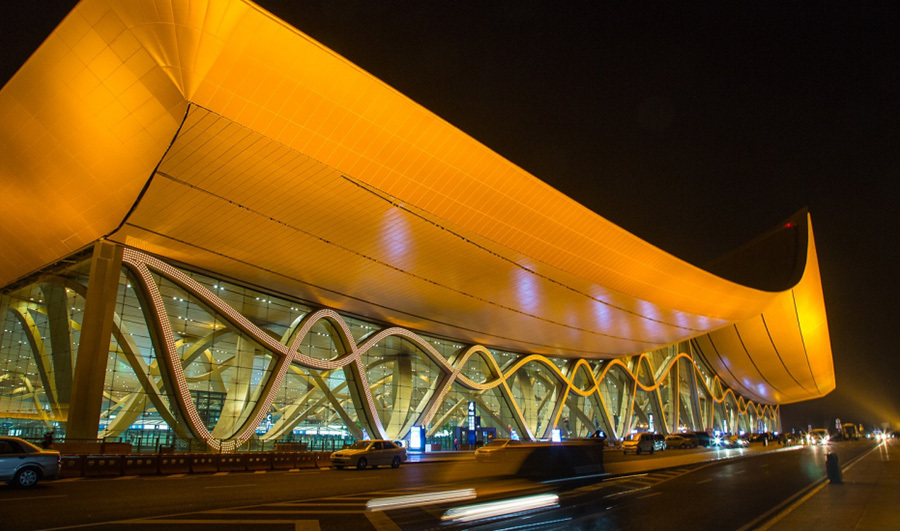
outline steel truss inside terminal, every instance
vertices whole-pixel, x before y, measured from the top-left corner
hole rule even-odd
[[[291,440],[304,433],[334,433],[350,438],[375,437],[401,439],[416,425],[425,426],[430,440],[447,440],[454,427],[466,425],[469,402],[474,402],[482,425],[496,428],[497,437],[548,438],[555,427],[566,437],[586,437],[598,429],[617,439],[635,430],[655,430],[666,433],[682,430],[773,431],[780,428],[779,406],[756,404],[726,389],[690,341],[626,358],[591,360],[513,353],[418,334],[406,329],[379,325],[326,308],[318,308],[170,265],[143,252],[100,242],[93,257],[43,275],[2,297],[3,332],[0,342],[0,432],[53,431],[73,437],[127,438],[149,431],[171,430],[180,441],[202,442],[211,449],[224,451]]]

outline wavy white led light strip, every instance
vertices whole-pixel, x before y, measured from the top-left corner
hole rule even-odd
[[[334,310],[322,309],[306,315],[291,336],[290,345],[280,342],[251,322],[214,293],[183,272],[153,257],[133,249],[124,249],[123,263],[135,272],[150,302],[152,314],[161,333],[163,343],[160,347],[175,384],[176,404],[194,434],[216,450],[232,451],[248,440],[267,413],[291,363],[315,370],[333,370],[351,365],[363,394],[361,402],[366,409],[363,414],[374,433],[383,438],[388,438],[378,416],[362,357],[380,342],[389,337],[400,337],[410,341],[433,362],[444,375],[443,379],[436,378],[431,406],[424,412],[418,424],[428,425],[455,382],[472,391],[483,392],[499,387],[502,395],[509,403],[518,424],[529,437],[534,438],[511,392],[508,380],[527,364],[536,363],[547,369],[563,387],[561,401],[571,392],[583,397],[598,394],[607,425],[613,425],[601,392],[601,385],[609,371],[617,366],[634,384],[634,389],[657,393],[674,366],[681,359],[688,359],[696,370],[697,364],[689,355],[681,353],[671,358],[652,385],[645,385],[621,358],[606,361],[601,373],[595,374],[590,364],[584,359],[578,359],[569,371],[570,378],[554,363],[542,355],[533,354],[522,357],[504,371],[487,348],[480,345],[472,345],[448,361],[430,343],[411,331],[395,326],[370,333],[357,342],[345,320]],[[275,358],[275,367],[260,384],[267,392],[252,406],[257,412],[226,438],[216,439],[202,422],[191,398],[169,320],[166,315],[159,287],[153,280],[151,270],[175,283],[224,317],[230,324],[269,350]],[[334,359],[323,360],[301,353],[300,347],[312,328],[322,319],[331,323],[337,336],[331,338],[335,343],[344,345],[344,351]],[[728,389],[719,396],[713,390],[723,388],[716,375],[711,388],[700,378],[709,397],[716,403],[724,403],[730,394],[740,414],[746,414],[751,406],[757,416],[775,419],[778,414],[777,406],[759,406]],[[491,377],[483,382],[475,382],[460,372],[472,356],[477,356],[486,364]],[[580,369],[591,377],[587,388],[580,388],[574,384]],[[642,353],[634,366],[639,368],[644,362],[653,374],[650,356]],[[636,393],[630,397],[633,405]]]

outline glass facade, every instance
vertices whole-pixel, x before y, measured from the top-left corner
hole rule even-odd
[[[272,448],[276,442],[306,442],[310,448],[340,448],[345,441],[365,437],[405,438],[413,425],[425,425],[428,441],[448,448],[469,424],[469,406],[473,403],[479,424],[497,437],[548,438],[555,427],[566,437],[587,437],[598,429],[617,439],[635,430],[718,430],[730,432],[776,430],[780,423],[778,407],[754,404],[726,389],[687,342],[631,357],[611,360],[584,360],[500,351],[386,326],[179,268],[126,248],[115,300],[97,438],[130,442],[138,448],[156,450],[160,445],[223,450]],[[105,355],[79,353],[79,338],[90,276],[90,259],[55,271],[3,294],[0,345],[0,433],[39,438],[49,430],[64,438],[78,355]]]

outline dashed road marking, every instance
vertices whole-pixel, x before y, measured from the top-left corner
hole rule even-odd
[[[399,531],[401,528],[394,523],[383,511],[366,511],[365,516],[374,527],[378,530],[395,531]]]
[[[202,488],[207,489],[216,489],[233,488],[254,487],[258,485],[256,484],[240,484],[238,485],[232,485],[210,486],[205,486]]]
[[[49,498],[59,498],[68,497],[68,495],[46,495],[44,496],[32,496],[22,497],[6,498],[0,499],[0,502],[4,502],[22,500],[46,499]]]

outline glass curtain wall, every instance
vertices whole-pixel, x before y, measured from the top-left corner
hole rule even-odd
[[[178,269],[131,250],[131,261],[122,268],[115,304],[98,438],[128,442],[137,448],[156,451],[161,445],[195,449],[229,440],[242,449],[271,449],[280,443],[298,444],[310,449],[332,449],[362,437],[403,439],[414,424],[425,425],[429,442],[444,448],[467,443],[472,403],[479,430],[475,442],[494,437],[548,438],[554,428],[564,437],[586,437],[600,429],[610,438],[620,438],[635,430],[653,430],[667,433],[682,430],[754,431],[779,426],[778,407],[755,405],[725,388],[688,342],[629,358],[610,360],[582,360],[519,354],[422,335],[349,316],[182,268]],[[64,437],[90,268],[89,259],[63,267],[32,282],[4,292],[0,305],[0,433],[39,439],[48,431]]]

